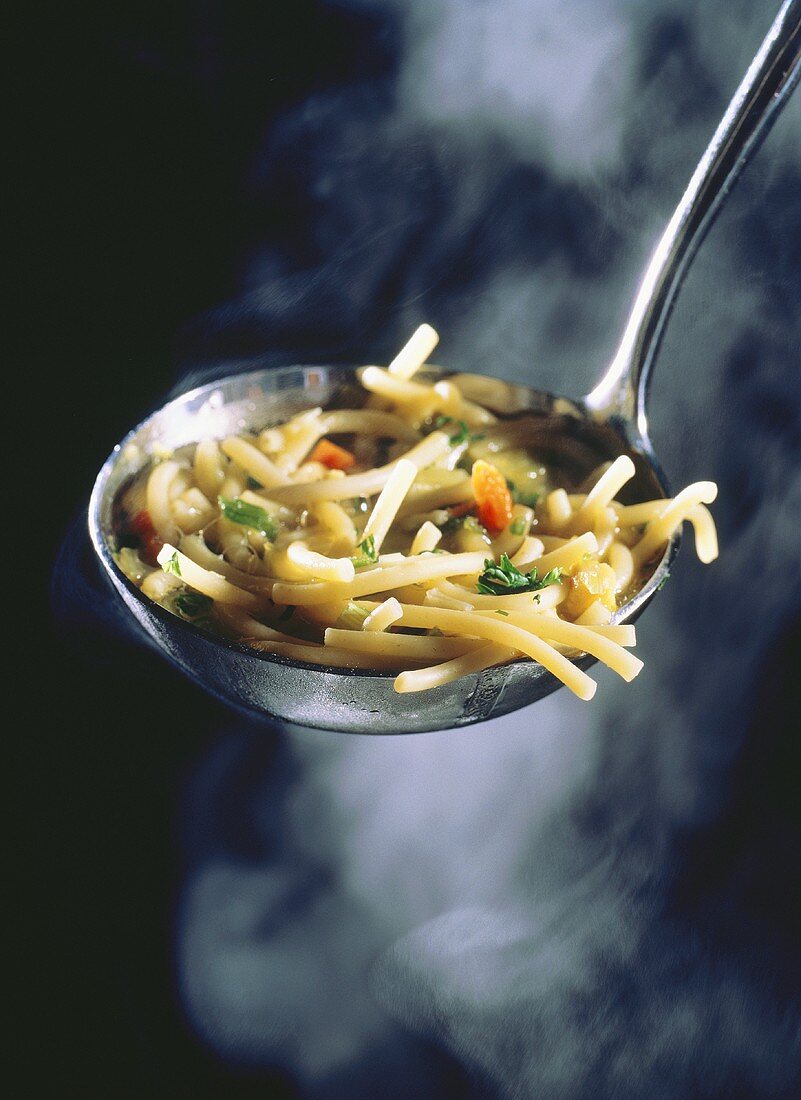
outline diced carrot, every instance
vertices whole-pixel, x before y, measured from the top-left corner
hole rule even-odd
[[[333,443],[327,439],[323,438],[316,445],[306,461],[319,463],[330,469],[348,470],[355,464],[356,458],[351,452]]]
[[[148,511],[144,509],[135,514],[131,521],[130,528],[140,541],[141,555],[144,561],[153,566],[157,564],[157,556],[163,545],[163,541],[159,538]]]
[[[479,522],[491,532],[498,532],[508,525],[512,517],[512,498],[505,477],[495,466],[479,458],[474,464],[472,470],[472,485],[477,507]]]

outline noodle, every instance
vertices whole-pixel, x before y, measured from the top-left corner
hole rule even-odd
[[[271,489],[286,483],[286,479],[279,468],[251,443],[241,438],[230,437],[224,440],[221,445],[222,449],[228,457],[236,462],[265,488]]]
[[[279,502],[291,506],[307,506],[319,500],[344,500],[362,496],[370,496],[381,491],[398,460],[387,465],[363,473],[350,475],[337,479],[324,479],[302,486],[294,485],[276,489],[271,495]],[[444,433],[434,431],[402,457],[411,462],[420,470],[432,464],[448,450],[449,440]]]
[[[321,600],[351,599],[377,592],[389,591],[400,586],[438,579],[442,577],[479,573],[483,565],[484,557],[479,553],[463,553],[412,557],[402,564],[383,568],[379,566],[360,573],[348,584],[333,585],[323,582],[314,582],[306,584],[276,583],[273,588],[273,599],[275,603],[299,606],[312,604]]]
[[[367,632],[374,631],[384,631],[402,617],[402,608],[396,598],[390,597],[368,614],[363,623],[362,630]]]
[[[419,372],[439,341],[435,330],[422,324],[387,367],[365,366],[360,377],[367,394],[365,408],[311,409],[255,434],[202,440],[173,454],[164,451],[119,494],[117,562],[143,594],[186,620],[276,658],[333,669],[392,672],[397,693],[429,690],[510,662],[535,661],[585,701],[593,697],[597,685],[574,661],[587,653],[630,682],[643,666],[630,651],[637,641],[634,626],[614,621],[617,613],[646,582],[669,541],[684,521],[693,525],[698,558],[711,563],[719,552],[714,522],[708,508],[718,492],[713,482],[695,482],[673,498],[623,505],[615,498],[636,473],[632,458],[622,454],[577,485],[543,465],[536,452],[537,432],[514,420],[499,420],[476,399],[490,399],[496,408],[511,407],[511,389],[496,380],[456,376],[428,381]]]
[[[388,373],[398,378],[406,380],[410,379],[425,362],[438,343],[439,335],[429,324],[422,324],[414,333],[407,343],[390,363],[388,369]]]
[[[379,550],[396,515],[418,472],[416,465],[407,459],[400,459],[393,469],[377,500],[364,529],[364,540],[372,538],[375,552]]]
[[[432,552],[442,538],[442,531],[433,523],[427,520],[420,526],[412,542],[410,550],[410,555],[414,556],[427,552]]]

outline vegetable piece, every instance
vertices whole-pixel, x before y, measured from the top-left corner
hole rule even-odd
[[[470,514],[471,510],[475,508],[474,502],[465,502],[448,510],[448,517],[444,522],[440,524],[440,531],[444,534],[450,534],[460,529],[469,520],[478,527],[478,522],[473,515]]]
[[[177,551],[173,551],[172,555],[161,562],[162,568],[165,573],[179,577],[182,576],[179,557]]]
[[[536,492],[530,492],[523,489],[516,488],[510,481],[508,484],[511,492],[513,501],[530,508],[535,508],[540,498],[541,494]]]
[[[375,539],[373,535],[369,535],[360,542],[358,547],[360,554],[352,559],[355,567],[359,568],[378,562],[378,553],[375,544]]]
[[[580,615],[594,602],[599,599],[611,612],[617,609],[616,593],[617,581],[616,574],[610,565],[590,560],[580,563],[569,578],[568,590],[563,609],[568,615],[576,617]]]
[[[155,567],[157,556],[162,547],[163,543],[158,534],[148,511],[144,509],[136,513],[130,524],[131,530],[136,536],[140,543],[142,560]]]
[[[474,464],[472,470],[472,486],[477,505],[479,522],[492,532],[499,532],[509,524],[512,518],[512,499],[505,477],[495,466],[479,458]]]
[[[319,463],[330,469],[346,471],[356,464],[356,458],[352,453],[324,438],[319,440],[306,461]]]
[[[477,583],[477,592],[486,595],[507,595],[525,592],[536,592],[552,584],[559,583],[562,574],[558,568],[550,570],[539,580],[536,567],[527,574],[522,573],[511,561],[505,552],[497,565],[492,559],[486,559],[484,572],[480,576]]]
[[[186,617],[192,619],[207,615],[212,606],[212,600],[208,597],[200,593],[192,592],[188,592],[181,593],[175,597],[175,604],[180,613]]]
[[[219,505],[225,518],[232,522],[249,527],[257,531],[270,542],[275,541],[278,533],[278,526],[274,518],[259,506],[246,502],[240,498],[232,499],[218,497]]]
[[[478,441],[485,438],[485,433],[473,433],[463,419],[456,420],[452,417],[448,416],[439,416],[434,424],[435,430],[441,430],[447,425],[452,424],[458,427],[454,435],[449,436],[449,441],[453,446],[457,446],[463,443]]]
[[[215,623],[212,611],[213,601],[208,597],[200,593],[191,591],[184,591],[173,595],[167,606],[182,618],[206,629],[213,630]]]
[[[334,624],[337,628],[355,630],[361,630],[364,622],[369,615],[369,611],[350,599],[336,620]]]

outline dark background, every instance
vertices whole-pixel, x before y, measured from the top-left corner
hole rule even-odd
[[[37,713],[14,733],[22,746],[20,842],[31,966],[25,984],[32,1011],[19,1047],[33,1095],[337,1096],[502,1094],[512,1086],[479,1059],[457,1056],[435,1027],[417,1026],[313,1085],[283,1053],[229,1055],[187,1020],[175,943],[182,887],[203,844],[257,864],[282,850],[281,816],[259,832],[249,811],[262,794],[253,776],[295,774],[283,733],[241,723],[124,635],[86,557],[80,514],[95,472],[116,440],[187,374],[264,352],[270,362],[385,358],[417,320],[431,320],[447,339],[500,269],[543,265],[559,256],[568,278],[609,281],[605,321],[581,321],[600,363],[610,349],[640,260],[701,149],[668,150],[672,169],[659,202],[659,165],[628,151],[599,187],[573,182],[544,158],[515,161],[501,136],[478,149],[434,127],[405,141],[380,126],[382,112],[392,111],[407,29],[395,5],[342,7],[299,0],[292,5],[148,4],[49,14],[25,39],[19,83],[22,252],[17,269],[24,299],[34,305],[23,329],[21,375],[46,397],[49,494],[43,575],[56,563],[51,592],[55,621],[46,673],[26,693]],[[742,729],[724,751],[716,726],[703,748],[718,795],[671,830],[660,911],[676,912],[698,937],[731,946],[721,969],[739,975],[743,957],[760,955],[756,986],[781,1024],[764,1023],[757,1043],[774,1075],[710,1046],[712,1065],[689,1074],[659,1069],[660,1089],[617,1085],[599,1055],[596,1077],[537,1095],[797,1096],[799,976],[798,609],[796,581],[753,661]],[[798,397],[780,364],[798,353],[800,169],[784,158],[780,170],[757,172],[731,218],[772,315],[765,327],[747,328],[725,348],[726,379],[744,378],[769,436],[776,432],[798,467]],[[636,66],[644,83],[672,103],[664,129],[690,118],[708,135],[733,87],[695,56],[692,20],[661,7],[636,30]],[[711,474],[747,503],[756,491],[736,459],[737,429],[722,421],[730,455],[719,469],[681,468],[676,480]],[[205,759],[219,760],[221,741],[229,753],[212,813],[188,811]],[[330,157],[341,169],[335,185],[354,197],[331,214],[309,185]],[[324,108],[306,125],[291,110],[321,95],[335,116],[359,120],[355,137],[329,136]],[[720,269],[713,260],[695,285],[701,313],[713,303]],[[607,812],[591,791],[580,807],[594,835],[603,835]],[[649,948],[638,963],[652,989],[664,980]],[[577,394],[597,370],[585,362],[563,388]],[[742,56],[752,53],[773,9],[765,4]],[[685,426],[686,376],[683,390],[664,416]],[[469,173],[478,178],[478,197],[464,199],[458,181]],[[627,140],[653,138],[645,112]],[[736,528],[743,500],[723,518],[723,536]],[[630,989],[616,999],[636,1015],[637,995]],[[531,374],[521,353],[506,375]],[[421,249],[420,241],[444,226],[435,249]],[[766,384],[746,380],[756,360]],[[353,142],[355,167],[345,169],[347,141]],[[729,685],[713,676],[711,690],[725,696]],[[629,773],[619,765],[615,780],[625,792]],[[402,1067],[417,1066],[407,1086]]]
[[[49,515],[44,570],[60,552],[54,600],[58,622],[34,738],[22,748],[24,872],[37,921],[23,1000],[33,995],[21,1051],[33,1095],[294,1095],[267,1070],[223,1066],[189,1033],[176,1000],[170,940],[178,850],[174,807],[184,772],[226,721],[218,706],[95,619],[97,593],[80,538],[58,543],[87,495],[97,469],[119,436],[155,405],[180,374],[176,332],[189,321],[235,293],[241,256],[263,233],[291,233],[295,211],[263,210],[242,184],[255,150],[277,114],[315,89],[357,74],[376,75],[391,68],[392,27],[376,36],[376,20],[328,11],[323,4],[300,0],[290,6],[150,3],[52,11],[25,39],[20,94],[23,230],[18,275],[31,312],[22,314],[23,377],[36,378],[46,394],[48,436],[59,459]],[[271,756],[273,735],[257,729],[258,752]],[[133,689],[137,680],[148,682],[146,696]],[[32,931],[24,906],[24,934]]]

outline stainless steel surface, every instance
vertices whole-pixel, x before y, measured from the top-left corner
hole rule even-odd
[[[646,267],[618,348],[605,375],[584,401],[589,412],[599,418],[614,418],[630,438],[648,439],[646,410],[647,388],[664,329],[677,293],[699,244],[747,161],[764,138],[801,77],[801,0],[785,1],[728,106],[696,168]]]
[[[536,663],[521,660],[421,694],[396,695],[390,674],[320,668],[287,661],[212,637],[147,600],[118,570],[111,553],[113,499],[120,486],[141,467],[155,443],[172,449],[202,437],[214,437],[280,420],[304,408],[327,403],[354,378],[355,368],[312,366],[257,371],[220,380],[182,395],[147,418],[116,447],[97,477],[89,506],[89,532],[105,573],[149,639],[180,669],[215,695],[249,712],[306,726],[368,734],[409,733],[468,725],[513,711],[546,696],[561,684]],[[801,0],[787,0],[734,97],[648,265],[618,351],[603,379],[583,401],[574,402],[520,386],[496,382],[496,396],[482,399],[500,413],[530,417],[531,440],[587,471],[604,459],[628,452],[638,470],[627,499],[644,499],[669,493],[648,439],[646,411],[647,384],[670,307],[695,250],[735,178],[798,81]],[[644,588],[615,614],[616,623],[635,620],[659,588],[679,547],[676,535]],[[594,660],[583,656],[576,663],[587,668]]]

